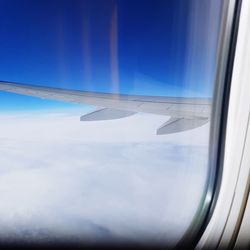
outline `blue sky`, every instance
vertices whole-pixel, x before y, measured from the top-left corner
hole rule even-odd
[[[0,54],[0,80],[11,81],[91,91],[116,92],[132,94],[149,95],[189,96],[211,96],[213,87],[220,16],[222,1],[212,0],[208,1],[188,0],[65,0],[0,0],[0,33],[1,37]],[[0,111],[7,110],[40,109],[72,106],[72,104],[66,104],[0,92]]]

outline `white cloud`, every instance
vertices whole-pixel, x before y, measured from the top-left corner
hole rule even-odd
[[[141,114],[119,120],[92,122],[80,122],[78,114],[69,115],[61,114],[48,115],[0,116],[0,195],[1,199],[0,208],[0,239],[4,240],[13,238],[26,240],[43,241],[54,239],[71,239],[77,241],[86,238],[91,241],[105,240],[124,240],[128,239],[140,242],[146,238],[155,241],[164,239],[174,244],[185,232],[198,208],[203,192],[207,170],[207,161],[208,125],[186,132],[162,136],[155,135],[156,128],[166,121],[166,117],[160,116]]]

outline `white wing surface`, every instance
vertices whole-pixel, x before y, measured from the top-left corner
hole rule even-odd
[[[211,109],[211,99],[207,98],[187,98],[181,97],[149,96],[133,95],[117,94],[94,92],[47,87],[36,85],[23,84],[10,82],[0,81],[0,90],[14,93],[47,99],[56,100],[75,103],[79,103],[92,105],[103,108],[81,117],[82,121],[104,120],[111,119],[116,119],[132,115],[138,112],[142,112],[162,115],[171,116],[170,120],[158,129],[158,134],[165,134],[174,133],[187,130],[198,127],[204,124],[209,120]]]

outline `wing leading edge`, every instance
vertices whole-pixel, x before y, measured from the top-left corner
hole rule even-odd
[[[199,127],[206,123],[209,119],[211,110],[211,99],[207,98],[195,98],[152,96],[130,95],[93,92],[47,87],[36,85],[23,84],[10,82],[0,81],[0,90],[30,96],[41,98],[68,102],[92,105],[99,107],[102,107],[102,109],[92,112],[81,117],[81,121],[105,120],[112,119],[118,119],[132,115],[138,112],[142,112],[169,116],[172,118],[165,123],[157,130],[157,134],[167,134],[179,132]]]

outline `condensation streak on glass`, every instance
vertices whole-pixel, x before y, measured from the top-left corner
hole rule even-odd
[[[208,173],[208,151],[211,108],[215,80],[217,53],[222,15],[222,0],[188,0],[96,0],[68,1],[64,0],[8,1],[0,0],[0,34],[1,38],[0,53],[0,79],[5,81],[92,92],[118,94],[111,96],[115,104],[111,107],[101,103],[94,105],[69,103],[0,91],[0,243],[22,242],[27,243],[49,243],[69,241],[75,243],[102,243],[164,244],[174,246],[180,241],[194,221],[203,200]],[[118,106],[119,94],[123,94],[126,101]],[[138,102],[132,107],[126,103],[128,99]],[[110,108],[104,111],[88,114],[101,108]]]

